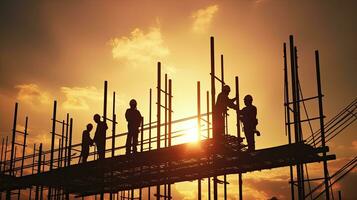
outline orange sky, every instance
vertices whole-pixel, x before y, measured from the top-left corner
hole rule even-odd
[[[19,123],[23,127],[25,115],[30,117],[30,143],[44,142],[47,148],[50,138],[52,108],[54,98],[58,101],[59,118],[63,119],[68,111],[75,119],[75,143],[79,143],[81,131],[96,112],[102,112],[103,80],[109,80],[109,92],[117,91],[117,112],[120,132],[126,131],[126,123],[123,114],[131,98],[137,99],[139,111],[148,118],[149,89],[154,88],[153,101],[156,102],[156,63],[161,60],[163,73],[167,73],[173,80],[173,98],[174,119],[196,114],[196,82],[201,80],[202,104],[205,113],[205,93],[209,88],[209,36],[215,36],[216,54],[216,66],[219,66],[219,55],[224,53],[225,65],[225,77],[228,84],[233,86],[236,74],[240,77],[240,91],[241,95],[252,94],[254,98],[254,103],[258,108],[259,128],[263,135],[256,140],[257,148],[261,148],[279,145],[287,142],[284,131],[283,90],[283,61],[282,44],[287,41],[290,34],[295,34],[299,57],[300,77],[305,96],[312,96],[316,93],[314,71],[314,49],[320,49],[321,72],[323,85],[325,114],[329,120],[342,108],[356,98],[357,90],[355,78],[357,61],[356,56],[357,17],[355,13],[356,1],[313,1],[254,0],[230,1],[209,1],[205,0],[189,1],[140,1],[63,2],[9,3],[0,2],[0,136],[10,135],[14,103],[20,102]],[[276,196],[282,199],[289,199],[288,168],[252,173],[245,175],[245,191],[246,199],[266,199]],[[328,144],[332,152],[336,154],[338,159],[331,164],[331,173],[357,154],[356,123]],[[175,184],[178,199],[195,199],[197,191],[195,183]],[[352,199],[356,197],[349,185],[356,185],[357,176],[354,171],[340,185],[343,194]],[[236,199],[237,181],[233,175],[229,187],[230,199]],[[230,131],[235,135],[234,114],[231,110]],[[311,169],[317,176],[319,168],[312,165]],[[313,111],[316,105],[308,105]],[[307,128],[304,135],[310,135]]]

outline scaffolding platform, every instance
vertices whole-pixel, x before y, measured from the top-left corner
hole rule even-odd
[[[97,194],[114,192],[126,190],[186,181],[193,181],[199,179],[227,174],[233,174],[250,172],[258,170],[270,169],[304,163],[318,162],[323,161],[323,157],[319,154],[329,151],[328,147],[322,148],[315,148],[309,145],[301,143],[297,143],[252,151],[251,152],[244,150],[240,140],[236,137],[231,136],[227,136],[219,142],[215,142],[212,138],[195,143],[187,143],[165,148],[137,153],[129,155],[122,155],[80,164],[72,165],[68,167],[60,168],[38,174],[14,178],[6,177],[6,181],[0,179],[0,191],[17,189],[40,185],[41,186],[62,189],[66,192],[80,196],[87,196]],[[336,158],[335,155],[327,155],[325,160],[332,160]]]

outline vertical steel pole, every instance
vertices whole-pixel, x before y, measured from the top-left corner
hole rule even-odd
[[[164,129],[164,141],[165,139],[164,146],[166,149],[167,145],[167,88],[168,82],[167,84],[168,78],[167,80],[167,75],[165,72],[165,76],[164,91],[165,98],[164,99],[165,102],[164,107],[165,108],[164,111],[164,119],[165,123],[163,124],[165,124]],[[167,199],[167,184],[164,184],[164,199]]]
[[[16,133],[17,117],[18,107],[18,103],[15,103],[14,119],[13,123],[12,136],[11,151],[10,160],[10,165],[9,174],[12,175],[14,166],[13,160],[14,162],[14,155],[15,145]]]
[[[57,106],[57,102],[55,99],[54,104],[53,110],[52,125],[51,138],[51,142],[50,159],[50,172],[53,168],[54,152],[55,139],[56,125],[56,116]],[[51,200],[51,187],[48,187],[48,200]]]
[[[322,148],[326,147],[325,146],[325,137],[324,118],[323,106],[322,97],[322,89],[321,82],[320,71],[319,52],[315,50],[316,71],[317,83],[318,94],[319,114],[320,122],[321,138]],[[324,174],[325,194],[325,199],[329,200],[330,199],[329,188],[329,183],[328,167],[326,157],[326,153],[324,150],[323,154],[323,158],[324,158],[323,162]]]
[[[215,68],[214,49],[214,37],[211,37],[210,40],[210,44],[211,62],[211,94],[212,112],[212,119],[216,119],[215,118],[215,78]],[[217,180],[217,176],[214,176],[213,180],[214,186],[214,200],[217,200],[218,198],[218,191]],[[214,120],[212,120],[213,139],[214,139],[215,141],[216,137],[215,135],[219,133],[215,133],[215,124]]]
[[[104,83],[104,96],[103,111],[103,118],[104,118],[103,120],[105,124],[107,120],[107,97],[108,83],[106,80]],[[104,141],[105,141],[104,144],[104,157],[102,158],[105,158],[106,143],[106,139]],[[106,136],[105,134],[105,139],[106,137]]]
[[[201,141],[201,105],[200,88],[200,81],[198,81],[197,84],[197,137],[199,144]],[[198,200],[201,200],[202,192],[201,180],[199,177],[198,182]]]
[[[68,161],[67,166],[70,166],[71,164],[71,157],[72,141],[73,125],[73,118],[70,118],[69,136],[69,140],[68,153]]]
[[[222,53],[221,56],[221,88],[223,92],[224,82],[224,58]],[[224,184],[223,182],[224,188],[224,200],[228,199],[227,198],[227,176],[228,175],[224,174]],[[227,135],[228,133],[228,123],[227,116],[226,114],[224,118],[225,130],[224,128],[225,132],[224,135]]]
[[[157,149],[160,149],[160,139],[161,131],[160,133],[161,119],[161,107],[160,109],[161,103],[161,64],[162,63],[158,62],[157,77]],[[160,185],[157,185],[157,191],[156,196],[157,194],[157,200],[160,200]]]
[[[115,92],[113,92],[113,114],[112,119],[113,117],[112,136],[112,157],[116,156],[115,155],[115,140],[116,124],[116,120],[115,105]]]
[[[20,173],[20,177],[24,176],[23,175],[24,162],[25,154],[27,139],[27,132],[28,122],[28,118],[26,115],[25,121],[24,136],[24,141],[22,151],[21,166]],[[20,200],[20,197],[21,191],[19,188],[18,193],[19,193],[18,196],[18,200]]]
[[[140,146],[140,152],[143,152],[144,150],[144,117],[142,117],[141,125],[140,140],[141,141]],[[139,188],[139,199],[142,200],[142,188]],[[142,171],[142,168],[141,169]]]
[[[290,145],[292,143],[291,134],[290,111],[289,98],[289,94],[288,75],[288,71],[286,47],[286,43],[285,42],[283,47],[284,59],[284,89],[285,97],[284,101],[285,105],[285,117],[286,115],[285,122],[286,123],[285,125],[287,129],[288,141]],[[294,200],[295,197],[294,192],[294,179],[293,166],[291,165],[289,166],[290,170],[290,183],[291,195],[291,199]]]
[[[167,124],[168,118],[167,120],[168,115],[167,114],[168,98],[167,99],[168,87],[167,89],[168,85],[168,81],[167,74],[165,74],[165,86],[164,84],[165,90],[164,89],[165,93],[165,116],[164,114],[165,122],[165,147],[167,147]]]
[[[68,147],[69,127],[69,113],[67,113],[66,116],[66,124],[65,139],[65,149],[64,156],[65,154],[64,158],[65,156],[64,160],[64,164],[65,168],[67,165],[67,161],[68,163],[67,158]]]
[[[342,200],[342,196],[341,191],[338,191],[338,196],[339,198],[337,199]]]
[[[149,151],[151,151],[151,141],[152,143],[151,139],[152,137],[151,132],[152,114],[152,90],[150,87],[149,96]],[[148,190],[148,200],[152,199],[151,198],[151,188],[149,185]]]
[[[56,117],[57,105],[57,101],[54,101],[53,113],[52,122],[51,143],[50,161],[50,172],[53,168],[54,151],[55,140],[56,124]],[[49,194],[49,198],[50,200],[50,196]],[[49,192],[50,194],[50,191]]]
[[[60,159],[60,163],[59,167],[62,167],[63,165],[63,154],[65,135],[65,120],[62,120],[62,130],[61,139],[61,143],[59,148],[60,156],[59,155]]]
[[[299,127],[298,115],[297,92],[297,84],[296,75],[295,56],[295,51],[294,40],[292,35],[291,34],[289,38],[290,42],[290,51],[291,65],[292,93],[293,98],[294,122],[295,144],[296,142],[297,144],[300,140],[299,133],[300,132]],[[301,181],[301,169],[299,164],[297,164],[296,167],[298,183],[298,196],[299,200],[301,200],[304,198],[303,193]]]
[[[237,105],[236,116],[237,136],[240,140],[242,138],[241,135],[240,118],[240,105],[239,101],[240,97],[239,92],[239,79],[237,75],[235,78],[235,90]],[[239,196],[239,200],[242,200],[243,198],[243,188],[242,173],[240,173],[238,174]]]
[[[3,136],[2,141],[1,149],[1,153],[0,164],[1,162],[0,167],[0,171],[2,171],[3,161],[4,163],[3,159],[4,147],[4,143],[5,139]]]
[[[4,162],[3,166],[4,164],[4,169],[3,170],[5,175],[6,171],[6,167],[7,159],[8,145],[8,136],[6,136],[5,148],[4,157]]]
[[[144,117],[142,117],[141,128],[141,136],[140,140],[141,140],[140,148],[140,152],[143,152],[144,151],[143,147],[144,149]],[[140,188],[139,191],[139,199],[141,200],[142,198],[142,188]]]
[[[41,166],[42,150],[42,143],[40,143],[39,151],[38,162],[37,174],[40,174],[41,170]],[[37,185],[36,187],[35,200],[39,200],[39,186]]]
[[[171,142],[172,136],[172,81],[173,80],[169,79],[169,86],[168,97],[169,95],[168,105],[169,109],[168,110],[168,146],[171,147],[172,141]],[[168,184],[168,199],[172,199],[171,194],[171,184]]]
[[[35,158],[36,148],[36,144],[34,144],[33,153],[32,168],[31,166],[32,170],[32,174],[31,172],[32,176],[34,174],[35,164]],[[29,200],[33,199],[32,198],[32,187],[30,187],[29,192]]]
[[[68,163],[68,150],[69,134],[69,124],[70,122],[69,117],[69,113],[67,113],[66,116],[66,123],[65,140],[65,144],[64,161],[64,166],[66,167]],[[65,199],[68,200],[69,200],[69,193],[66,192],[65,195]]]
[[[209,103],[209,91],[207,91],[206,94],[206,101],[207,117],[207,138],[209,141],[210,137],[210,122],[209,111],[210,113],[209,105],[210,101]],[[208,199],[209,200],[211,200],[211,179],[209,176],[207,181],[208,183],[207,187]]]
[[[12,131],[12,138],[11,145],[10,162],[9,175],[15,175],[13,174],[14,156],[15,146],[16,132],[17,114],[18,103],[15,103],[14,121]],[[11,196],[11,190],[7,190],[9,191],[6,191],[6,199],[8,199],[10,200]]]
[[[300,106],[300,86],[299,79],[298,66],[298,62],[297,49],[295,45],[294,49],[294,53],[295,57],[294,62],[295,60],[295,64],[296,88],[296,97],[297,111],[295,111],[297,116],[298,124],[298,134],[299,142],[303,142],[303,138],[301,125]],[[305,197],[305,190],[304,183],[305,185],[304,176],[304,169],[303,164],[299,164],[300,177],[299,179],[301,186],[301,192],[303,197]]]
[[[107,115],[107,95],[108,83],[106,80],[104,83],[104,94],[103,111],[103,122],[106,123]],[[104,159],[105,157],[106,143],[106,139],[104,139],[104,146],[103,144],[104,151],[103,149],[104,153],[104,154],[102,158]],[[104,200],[104,195],[103,191],[100,195],[100,199],[103,200]],[[106,138],[106,134],[104,137]],[[102,156],[101,154],[100,158]]]

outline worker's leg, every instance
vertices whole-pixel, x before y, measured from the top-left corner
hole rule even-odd
[[[133,152],[136,153],[137,151],[138,139],[138,135],[139,131],[137,130],[135,130],[133,134]]]
[[[253,151],[255,150],[254,137],[254,132],[251,130],[244,129],[244,132],[247,140],[248,148],[249,151]]]
[[[82,159],[82,163],[86,163],[87,161],[87,159],[89,154],[90,153],[86,152],[84,153],[83,154]]]
[[[126,143],[126,154],[130,154],[131,152],[131,147],[132,135],[132,131],[129,129],[127,136]]]
[[[225,126],[224,121],[224,117],[222,116],[217,116],[216,118],[215,116],[214,126],[214,130],[213,134],[214,138],[222,138],[222,137],[224,134]]]
[[[105,147],[105,142],[99,142],[98,144],[97,142],[97,147],[99,158],[100,159],[104,159],[105,157],[105,152],[104,147],[105,149],[104,145]]]

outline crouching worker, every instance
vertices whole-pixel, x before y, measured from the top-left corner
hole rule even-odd
[[[93,128],[93,125],[89,123],[87,126],[87,129],[83,131],[82,137],[81,152],[80,156],[79,163],[86,163],[89,153],[89,147],[92,146],[93,146],[93,141],[90,136],[90,132]]]
[[[256,117],[257,115],[257,108],[252,104],[253,100],[252,96],[247,94],[244,98],[244,102],[246,106],[241,110],[240,111],[240,119],[242,120],[243,124],[243,129],[247,140],[248,148],[249,151],[254,151],[255,149],[255,138],[254,140],[255,134],[260,137],[260,133],[256,128],[258,121]]]

